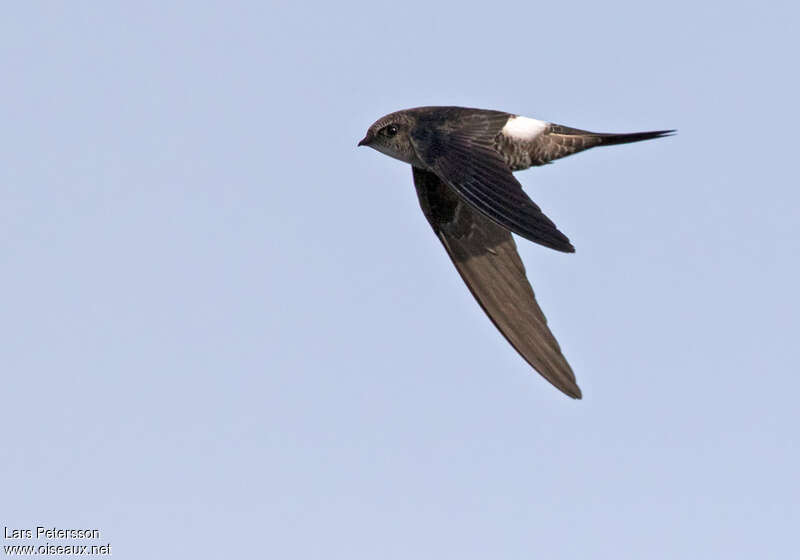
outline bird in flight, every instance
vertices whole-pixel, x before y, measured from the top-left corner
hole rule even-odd
[[[418,198],[423,212],[470,291],[497,328],[526,361],[549,382],[571,398],[581,399],[581,390],[536,300],[511,233],[557,251],[575,252],[571,242],[526,194],[512,172],[546,164],[552,161],[590,148],[648,140],[668,135],[674,131],[666,130],[620,134],[590,132],[499,111],[457,107],[422,107],[390,113],[373,123],[357,146],[367,146],[411,165]]]

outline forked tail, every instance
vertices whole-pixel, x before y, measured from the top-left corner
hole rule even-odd
[[[677,130],[662,130],[656,131],[629,133],[623,133],[619,134],[613,133],[595,133],[595,135],[600,141],[599,145],[612,145],[636,142],[669,136],[674,134]]]

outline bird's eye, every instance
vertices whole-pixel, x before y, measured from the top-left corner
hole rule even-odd
[[[398,130],[397,126],[393,125],[389,125],[385,127],[384,126],[383,133],[388,137],[392,137],[396,135],[398,131]]]

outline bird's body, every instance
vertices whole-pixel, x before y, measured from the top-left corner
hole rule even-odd
[[[511,232],[544,246],[564,252],[575,252],[569,240],[524,192],[511,172],[542,164],[597,146],[632,142],[665,136],[672,130],[626,134],[595,133],[497,111],[456,107],[422,107],[391,113],[376,121],[359,144],[369,146],[389,156],[412,165],[415,185],[423,212],[473,295],[499,330],[531,366],[558,388],[573,398],[582,397],[575,378],[538,305],[515,246]]]

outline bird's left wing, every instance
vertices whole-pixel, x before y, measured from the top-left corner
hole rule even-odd
[[[537,303],[511,233],[468,205],[434,173],[413,167],[414,180],[421,207],[425,215],[472,294],[501,333],[530,365],[552,384],[570,397],[582,398],[573,373],[548,325],[545,317]]]

